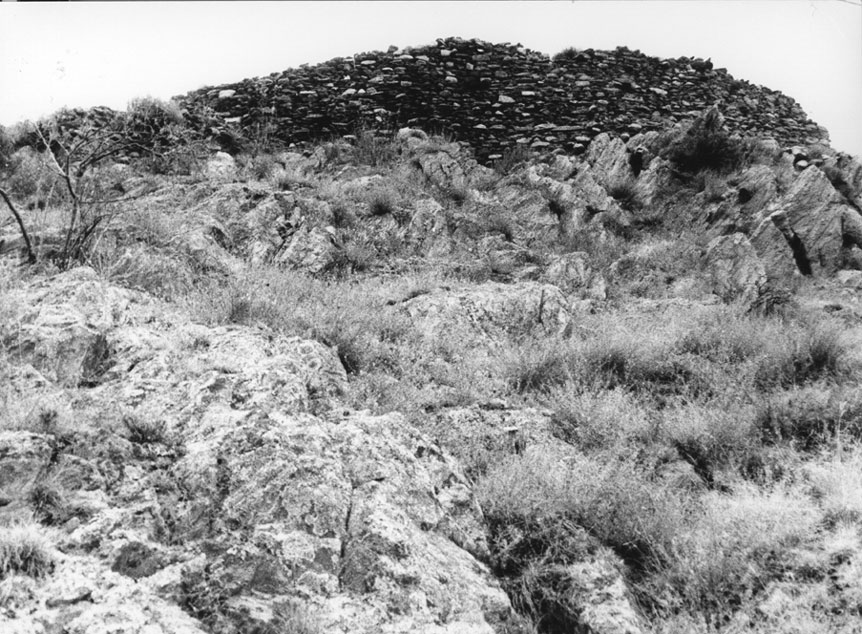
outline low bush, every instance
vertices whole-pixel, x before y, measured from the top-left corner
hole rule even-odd
[[[43,480],[33,485],[28,493],[28,500],[33,510],[35,518],[42,524],[50,526],[58,523],[66,518],[66,500],[60,487],[56,481]]]
[[[608,187],[608,194],[618,202],[622,208],[628,211],[635,211],[641,208],[642,204],[637,189],[634,179],[630,178],[618,180]]]
[[[580,54],[580,50],[574,47],[567,47],[553,56],[552,59],[554,61],[568,61],[576,59]]]
[[[658,340],[650,341],[626,334],[607,334],[587,341],[582,347],[583,365],[581,372],[583,378],[607,389],[620,387],[654,397],[663,397],[673,395],[684,395],[697,396],[709,391],[709,387],[695,365],[686,357],[673,355],[671,342]]]
[[[369,195],[367,203],[369,216],[380,216],[393,215],[396,210],[396,202],[394,198],[389,192],[378,190]]]
[[[738,308],[732,306],[720,308],[700,318],[692,328],[683,334],[676,344],[677,351],[684,354],[692,354],[721,364],[737,364],[757,356],[781,331],[779,323],[748,315]]]
[[[130,414],[122,417],[122,422],[128,438],[132,443],[139,444],[149,444],[164,443],[166,439],[166,425],[164,421],[159,419],[147,419],[140,416]]]
[[[740,168],[744,149],[741,140],[732,137],[724,128],[723,119],[717,109],[711,108],[689,125],[687,129],[672,140],[662,154],[681,172],[692,174],[706,170],[724,171]]]

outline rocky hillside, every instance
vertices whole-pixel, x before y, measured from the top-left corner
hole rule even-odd
[[[546,153],[484,163],[482,157],[542,125],[523,94],[508,105],[535,119],[480,148],[411,126],[390,134],[367,131],[286,151],[277,143],[233,156],[195,142],[174,108],[150,102],[127,117],[99,109],[90,119],[63,112],[56,123],[1,144],[0,194],[17,218],[0,226],[0,631],[15,634],[276,634],[618,634],[857,633],[862,582],[862,164],[819,143],[785,147],[809,128],[800,115],[753,137],[735,133],[757,122],[710,106],[689,120],[654,130],[630,126],[569,141],[559,136]],[[386,53],[394,69],[485,69],[507,51],[491,82],[514,80],[516,64],[550,62],[517,48],[447,40],[430,50]],[[691,61],[665,64],[667,93],[682,76],[721,84],[727,75]],[[122,144],[108,159],[74,151],[90,142]],[[621,49],[610,56],[631,59],[632,86],[651,61]],[[595,64],[590,78],[608,70],[596,52],[555,65]],[[624,118],[624,97],[660,93],[633,87],[606,101]],[[356,73],[372,78],[386,69],[359,58]],[[291,82],[318,72],[309,68],[287,72]],[[441,79],[456,94],[464,75]],[[212,98],[242,103],[240,87],[231,95]],[[775,95],[776,114],[793,103]],[[296,101],[291,111],[315,121]]]
[[[222,86],[204,88],[176,99],[192,113],[208,110],[245,131],[257,133],[263,129],[288,144],[354,133],[358,125],[393,130],[407,125],[450,134],[471,144],[480,163],[494,160],[521,143],[535,150],[560,150],[569,154],[582,153],[593,137],[605,131],[624,138],[693,117],[709,106],[719,105],[732,132],[770,136],[787,146],[828,139],[825,131],[810,120],[791,97],[735,78],[708,61],[688,58],[660,59],[621,47],[613,51],[569,51],[553,59],[517,45],[448,38],[426,47],[363,53]]]

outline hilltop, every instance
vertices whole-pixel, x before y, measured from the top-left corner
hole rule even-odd
[[[0,133],[0,191],[11,214],[0,230],[0,624],[2,632],[248,633],[601,634],[856,632],[862,564],[862,346],[862,163],[835,151],[790,98],[735,80],[702,60],[655,60],[627,50],[569,52],[556,61],[515,46],[449,39],[432,47],[372,54],[200,91],[171,103],[139,99],[126,110],[68,111]],[[384,105],[403,91],[400,111]]]
[[[690,58],[660,59],[621,47],[611,51],[569,49],[551,58],[518,45],[490,43],[475,39],[445,38],[430,46],[363,53],[222,86],[204,88],[176,98],[179,104],[202,121],[213,115],[217,121],[230,122],[247,132],[265,133],[288,144],[354,133],[358,126],[395,130],[406,125],[451,135],[470,144],[479,162],[492,162],[520,144],[535,150],[559,150],[576,155],[584,151],[592,138],[604,132],[624,138],[692,118],[714,104],[722,110],[731,133],[767,135],[788,146],[829,140],[825,130],[811,121],[791,97],[732,77],[725,69],[714,68],[711,61]]]

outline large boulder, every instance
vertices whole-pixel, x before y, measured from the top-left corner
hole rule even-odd
[[[237,172],[236,163],[232,156],[228,153],[219,151],[206,162],[205,173],[207,177],[213,180],[227,182],[236,178]]]
[[[312,274],[318,274],[324,272],[332,265],[338,250],[333,239],[333,233],[322,227],[304,226],[297,229],[285,242],[285,246],[274,259],[277,263]]]
[[[505,333],[522,333],[532,331],[543,331],[549,333],[562,333],[570,325],[571,317],[569,302],[559,288],[553,285],[534,282],[523,282],[515,284],[489,282],[477,286],[454,289],[438,289],[410,300],[401,304],[401,308],[429,341],[444,339],[465,343],[478,342],[495,345]]]

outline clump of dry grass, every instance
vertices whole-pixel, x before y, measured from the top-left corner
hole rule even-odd
[[[822,510],[824,519],[828,525],[832,526],[840,524],[855,525],[862,521],[862,448],[857,444],[852,444],[844,451],[834,456],[821,461],[812,462],[805,469],[812,495]]]
[[[714,492],[706,493],[700,500],[699,511],[690,518],[690,524],[674,534],[666,563],[639,591],[669,613],[680,610],[699,615],[713,625],[722,623],[764,591],[770,581],[783,578],[794,567],[796,551],[816,540],[819,517],[817,509],[801,491],[787,486],[779,486],[765,490],[749,485],[740,485],[730,494]]]
[[[21,522],[0,527],[0,579],[16,574],[22,574],[37,578],[46,576],[52,572],[54,567],[56,558],[50,542],[37,524],[29,522]]]

